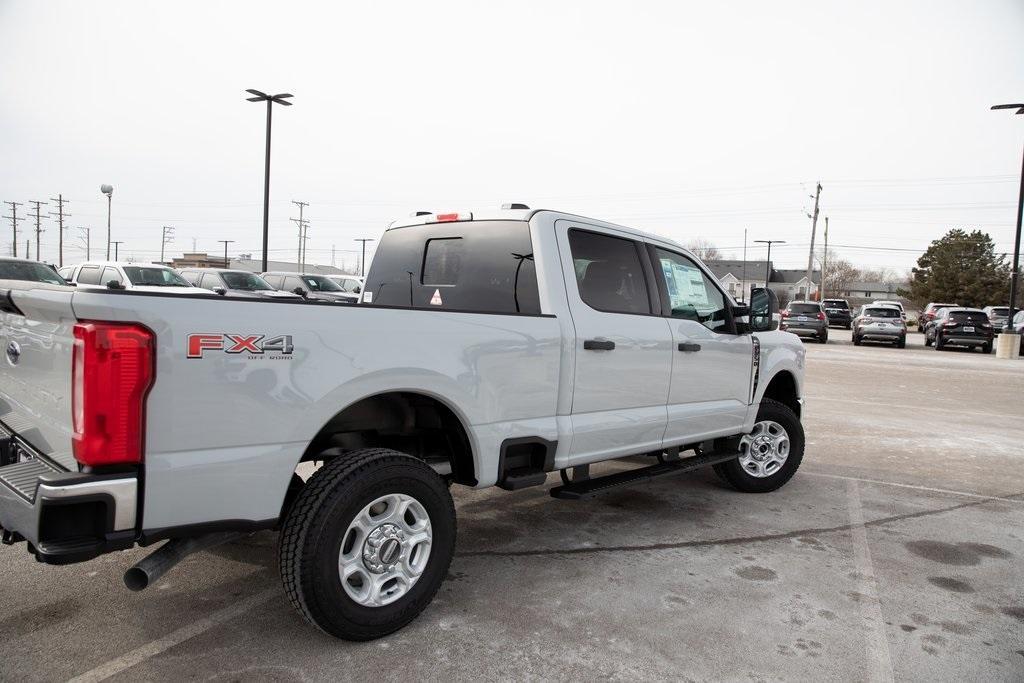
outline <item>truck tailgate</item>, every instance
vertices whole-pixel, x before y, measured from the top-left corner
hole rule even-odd
[[[0,421],[36,449],[67,470],[77,470],[77,465],[71,453],[72,420],[71,403],[71,374],[74,316],[71,304],[73,289],[36,283],[0,280],[0,346],[4,351],[4,357],[0,359]]]

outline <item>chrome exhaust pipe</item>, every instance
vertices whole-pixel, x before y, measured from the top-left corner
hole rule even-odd
[[[123,578],[126,587],[133,591],[141,591],[150,585],[190,554],[217,546],[245,535],[239,532],[218,532],[197,537],[172,539],[127,570]]]

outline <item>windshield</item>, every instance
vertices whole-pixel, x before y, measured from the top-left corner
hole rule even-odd
[[[228,288],[232,290],[255,291],[269,291],[273,289],[269,284],[256,274],[244,272],[222,272],[221,274],[224,281]]]
[[[175,272],[169,269],[157,267],[124,266],[123,269],[131,283],[138,286],[168,286],[191,287],[189,283],[182,278]]]
[[[5,261],[0,263],[0,279],[23,280],[27,281],[44,282],[53,284],[66,285],[65,281],[50,267],[41,263],[30,261]]]
[[[824,304],[826,308],[845,309],[849,309],[848,303],[844,300],[825,300]]]
[[[301,279],[311,291],[323,291],[338,292],[343,291],[339,285],[333,281],[323,276],[305,275],[301,275]]]
[[[865,309],[864,315],[868,317],[887,318],[902,318],[899,309],[888,307],[877,307],[875,308],[869,308]]]
[[[817,315],[820,311],[818,304],[798,304],[790,304],[789,310],[791,313],[799,315]]]

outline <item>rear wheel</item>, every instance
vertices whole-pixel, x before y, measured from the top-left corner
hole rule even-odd
[[[900,337],[896,344],[896,347],[901,349],[905,348],[906,344],[906,338],[904,337]]]
[[[804,432],[799,419],[791,408],[771,399],[762,399],[753,430],[742,438],[740,445],[740,458],[713,466],[716,473],[739,491],[760,493],[773,491],[781,487],[794,475],[800,464],[804,450]]]
[[[828,333],[826,329],[819,337],[819,342],[823,344],[826,344],[828,340]]]
[[[940,334],[936,333],[934,340],[934,345],[936,350],[942,350],[944,346],[944,343],[942,339]]]
[[[408,624],[429,604],[446,575],[454,550],[456,527],[454,506],[444,480],[424,462],[388,449],[360,449],[335,458],[314,474],[300,492],[282,528],[279,551],[279,567],[285,590],[294,606],[307,620],[330,635],[350,640],[368,640],[384,636]]]
[[[854,333],[852,338],[854,346],[860,346],[862,341],[860,337],[855,333]]]
[[[981,347],[984,354],[991,354],[993,349],[993,344],[992,342],[988,342]]]

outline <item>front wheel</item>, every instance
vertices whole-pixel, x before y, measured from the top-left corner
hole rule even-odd
[[[992,342],[988,342],[982,346],[982,349],[983,353],[987,354],[991,354],[993,349],[993,344]]]
[[[901,349],[905,348],[906,344],[906,338],[904,337],[900,337],[896,344],[896,347]]]
[[[456,526],[454,506],[446,484],[434,470],[418,459],[387,449],[359,449],[334,458],[310,478],[295,501],[282,528],[279,550],[279,568],[285,590],[294,606],[309,622],[331,635],[348,640],[364,641],[384,636],[408,624],[427,607],[444,579],[454,552]]]
[[[804,431],[798,418],[790,407],[771,399],[762,399],[753,431],[742,438],[740,444],[740,455],[737,459],[714,466],[716,473],[739,491],[758,493],[774,491],[784,485],[795,473],[801,462],[804,451]]]

